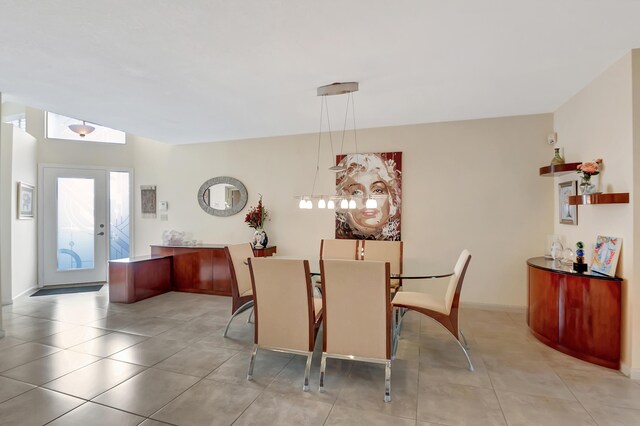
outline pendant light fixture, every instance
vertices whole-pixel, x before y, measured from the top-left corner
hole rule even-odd
[[[82,124],[72,124],[68,126],[70,130],[71,130],[76,133],[79,134],[80,137],[84,137],[88,134],[92,133],[95,129],[95,127],[87,124],[86,123],[83,119]]]
[[[348,94],[347,99],[341,145],[339,154],[343,153],[349,107],[351,105],[353,120],[353,128],[356,156],[358,155],[358,151],[353,92],[359,91],[359,86],[358,82],[349,82],[345,83],[335,83],[317,88],[317,96],[321,96],[320,126],[318,136],[318,141],[316,167],[311,194],[298,196],[300,209],[313,209],[313,200],[317,199],[317,208],[331,210],[335,209],[338,202],[340,210],[357,209],[357,203],[355,198],[363,198],[356,196],[342,197],[338,195],[316,195],[315,190],[320,168],[320,156],[323,122],[325,110],[330,144],[331,164],[333,164],[335,158],[335,154],[333,150],[333,143],[330,119],[326,97],[328,96]],[[364,202],[366,208],[371,209],[377,208],[377,200],[370,195]],[[329,170],[337,173],[346,171],[346,167],[342,164],[329,166]]]

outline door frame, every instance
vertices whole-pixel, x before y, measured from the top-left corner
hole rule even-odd
[[[108,238],[105,239],[107,258],[107,263],[109,256],[109,245],[111,238],[111,234],[110,225],[111,221],[110,210],[110,185],[109,172],[128,172],[130,177],[129,194],[130,215],[129,220],[130,248],[130,255],[134,253],[135,217],[134,175],[133,168],[128,167],[106,166],[94,166],[74,165],[50,163],[38,163],[38,170],[37,209],[38,245],[38,279],[37,288],[43,288],[44,284],[44,193],[44,168],[50,168],[96,170],[103,170],[106,174],[106,190],[107,222]],[[109,269],[107,264],[107,283],[109,278]]]

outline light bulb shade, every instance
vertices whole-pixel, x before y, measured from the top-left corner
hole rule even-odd
[[[335,204],[333,200],[329,200],[327,203],[327,209],[335,209]]]
[[[369,209],[373,209],[377,208],[377,202],[376,200],[372,198],[368,198],[366,202],[366,208]]]
[[[351,209],[355,209],[356,207],[356,201],[353,199],[351,199],[348,203],[348,208]]]
[[[347,209],[349,204],[348,200],[346,199],[342,199],[340,203],[340,208],[343,209]]]
[[[319,209],[323,209],[326,208],[326,203],[324,199],[319,199],[321,200],[318,200],[317,206]]]
[[[68,125],[69,129],[83,137],[91,133],[95,130],[95,127],[88,125],[83,121],[83,124],[76,124]]]
[[[305,200],[301,198],[299,204],[299,208],[301,209],[305,209],[306,207],[306,202]]]
[[[308,209],[312,209],[313,207],[313,202],[310,200],[306,200],[306,208]]]

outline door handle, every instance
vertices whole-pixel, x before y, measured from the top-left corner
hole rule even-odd
[[[96,235],[102,236],[106,233],[103,232],[100,232]]]

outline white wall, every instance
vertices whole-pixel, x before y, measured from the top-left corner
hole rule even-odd
[[[4,159],[4,142],[3,144],[4,135],[2,129],[2,125],[0,124],[0,193],[5,191],[3,173],[6,166]],[[5,236],[6,230],[4,226],[4,221],[3,212],[7,206],[3,205],[4,197],[0,194],[0,259],[4,253],[5,248],[1,242]],[[3,270],[4,266],[0,260],[0,308],[3,304],[2,289],[3,285]],[[0,317],[0,338],[4,337],[5,333],[3,329],[3,319],[1,314]],[[3,112],[2,94],[0,91],[0,122],[2,122]]]
[[[566,236],[566,240],[575,251],[575,243],[580,240],[584,242],[586,247],[585,259],[589,262],[597,234],[622,237],[623,242],[617,275],[625,279],[622,284],[623,308],[622,365],[627,374],[632,366],[640,366],[632,361],[632,322],[633,305],[638,306],[638,299],[634,300],[631,289],[636,285],[634,281],[634,231],[633,227],[634,207],[633,129],[632,122],[632,56],[630,52],[613,65],[590,84],[559,108],[554,114],[554,127],[558,134],[558,145],[564,147],[566,162],[587,161],[602,157],[604,161],[604,169],[598,177],[600,190],[606,192],[631,192],[631,204],[578,206],[578,226],[559,224],[557,183],[578,179],[578,173],[555,178],[554,233]]]
[[[37,286],[37,218],[20,220],[17,217],[17,204],[18,182],[24,182],[35,186],[37,182],[37,159],[35,138],[23,131],[9,124],[2,123],[2,150],[3,164],[2,195],[1,199],[3,231],[2,243],[2,279],[1,290],[3,303],[10,304],[16,297]]]
[[[465,283],[463,301],[493,305],[526,306],[526,258],[543,254],[547,234],[552,230],[553,189],[548,179],[538,177],[538,167],[548,163],[554,152],[546,144],[546,135],[552,131],[552,115],[539,115],[359,130],[358,139],[361,152],[403,151],[403,192],[402,235],[405,259],[421,259],[428,263],[443,263],[452,266],[462,248],[469,248],[474,256]],[[298,209],[294,195],[311,192],[316,160],[317,134],[292,136],[177,146],[167,145],[141,138],[134,138],[136,195],[136,254],[149,254],[149,245],[161,243],[162,230],[173,229],[189,232],[188,238],[211,243],[233,243],[248,242],[254,232],[243,223],[246,210],[229,218],[212,217],[199,208],[196,197],[200,185],[208,179],[217,176],[230,176],[242,180],[249,192],[249,206],[256,204],[260,192],[272,218],[266,227],[271,243],[277,245],[280,254],[318,258],[320,239],[334,237],[334,215],[326,211]],[[169,220],[142,219],[140,214],[139,185],[157,185],[158,200],[169,201]],[[335,185],[335,175],[326,170],[331,158],[325,144],[322,151],[319,192],[332,193]]]
[[[0,227],[0,291],[2,303],[7,304],[11,304],[11,280],[12,274],[11,270],[12,256],[11,250],[12,232],[12,216],[13,210],[11,210],[13,189],[12,174],[12,158],[13,126],[2,122],[0,126]]]
[[[13,149],[12,180],[13,184],[12,199],[12,212],[14,212],[12,220],[12,238],[11,242],[12,266],[12,299],[16,298],[37,286],[37,207],[34,203],[34,219],[17,220],[17,192],[18,182],[22,182],[36,186],[37,192],[37,143],[35,138],[19,128],[13,127]],[[37,194],[35,194],[34,202],[37,202]]]
[[[632,51],[631,55],[632,59],[632,94],[633,110],[632,114],[633,132],[633,163],[634,175],[632,199],[631,199],[634,210],[634,218],[633,222],[634,230],[634,244],[637,246],[640,242],[640,207],[634,201],[640,199],[640,50],[637,49]],[[632,359],[630,372],[632,377],[636,379],[640,379],[640,311],[638,308],[640,305],[640,267],[634,268],[633,286],[630,286],[629,290],[631,322]],[[633,265],[640,265],[640,249],[634,250]]]

